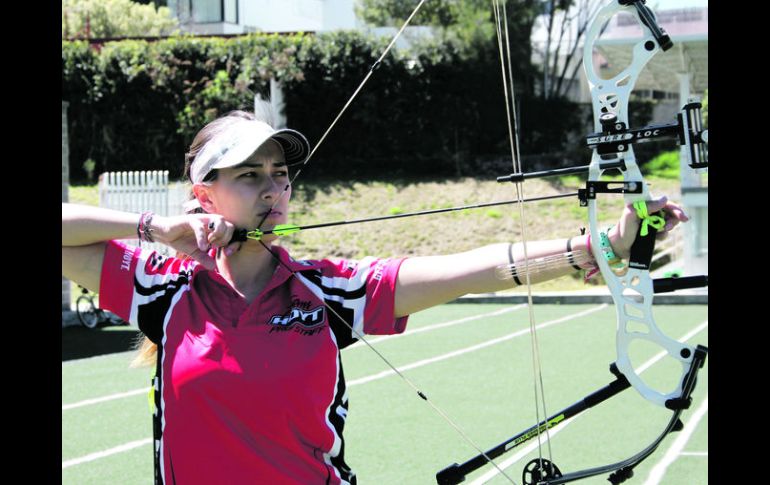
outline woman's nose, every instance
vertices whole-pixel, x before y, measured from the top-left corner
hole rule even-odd
[[[262,197],[267,200],[271,200],[277,197],[283,188],[277,183],[275,179],[271,177],[266,177],[266,181],[262,191]]]

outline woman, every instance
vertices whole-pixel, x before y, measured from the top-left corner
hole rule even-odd
[[[62,275],[87,288],[99,291],[101,305],[138,326],[150,343],[144,347],[145,357],[158,365],[154,381],[155,469],[156,483],[267,483],[276,484],[355,483],[356,477],[344,461],[343,431],[348,405],[339,351],[363,335],[403,333],[409,314],[449,301],[464,294],[497,291],[513,286],[512,280],[497,278],[495,268],[515,261],[521,268],[524,257],[522,244],[500,243],[453,255],[400,258],[365,258],[359,261],[294,261],[270,234],[260,241],[232,242],[236,229],[270,228],[289,221],[289,166],[304,161],[310,148],[303,135],[291,130],[277,130],[246,112],[233,112],[205,126],[192,142],[185,169],[191,181],[197,213],[173,217],[130,213],[66,204],[62,205]],[[587,250],[588,235],[565,239],[528,243],[529,260]],[[628,208],[610,234],[611,249],[620,257],[626,256],[640,222]],[[160,242],[190,257],[170,258],[114,241],[137,237]],[[687,218],[679,207],[664,198],[647,203],[650,212],[665,209],[667,223],[662,235]],[[533,283],[575,272],[574,260],[530,276]],[[594,267],[590,259],[581,266]]]

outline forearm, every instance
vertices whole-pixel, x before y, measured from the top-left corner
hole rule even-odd
[[[497,273],[497,267],[515,264],[520,284],[526,284],[526,261],[532,262],[540,258],[561,255],[567,252],[567,238],[563,239],[531,242],[527,244],[525,259],[524,244],[520,243],[511,244],[505,243],[494,244],[465,252],[451,255],[409,258],[403,263],[399,273],[397,286],[396,309],[399,316],[404,315],[446,302],[466,294],[494,292],[510,288],[518,284],[514,278],[500,278]],[[563,276],[577,271],[564,257],[564,263],[550,266],[546,270],[530,268],[530,283],[534,284]],[[577,236],[570,239],[572,252],[587,251],[588,236]]]
[[[84,205],[62,203],[62,246],[83,246],[115,239],[137,238],[137,230],[140,214],[131,213]]]
[[[516,276],[510,278],[517,285],[526,285],[528,281],[527,276],[529,274],[529,283],[534,284],[558,278],[579,271],[576,266],[581,269],[593,268],[593,257],[590,253],[588,246],[589,235],[568,238],[527,243],[525,255],[524,244],[518,243],[512,245],[508,265],[510,269],[509,273]],[[504,289],[513,286],[512,282],[503,279]],[[540,261],[547,257],[552,262],[544,264]],[[585,254],[581,261],[590,261],[580,263],[579,253]],[[567,252],[571,253],[571,257],[567,257]],[[502,280],[498,277],[498,281]]]

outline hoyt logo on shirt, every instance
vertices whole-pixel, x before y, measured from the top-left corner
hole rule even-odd
[[[288,312],[282,315],[275,315],[271,317],[269,323],[272,327],[270,331],[286,331],[293,330],[304,335],[311,335],[320,332],[325,320],[325,309],[322,305],[312,309],[306,310],[297,306],[293,306]]]

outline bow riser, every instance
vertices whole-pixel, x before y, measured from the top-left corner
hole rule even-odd
[[[598,38],[602,33],[604,25],[614,16],[622,11],[634,15],[638,22],[643,25],[636,10],[627,6],[620,5],[617,1],[613,1],[598,12],[587,33],[583,57],[583,63],[592,98],[594,114],[594,131],[602,131],[600,120],[601,115],[605,113],[614,113],[617,117],[617,121],[625,123],[628,127],[628,101],[631,93],[642,70],[647,63],[660,49],[651,33],[643,26],[647,35],[634,46],[632,60],[628,67],[610,79],[604,79],[597,73],[593,58],[593,48]]]
[[[695,348],[686,346],[661,332],[652,315],[654,291],[648,267],[639,268],[629,267],[624,274],[619,275],[613,271],[599,247],[600,238],[596,199],[591,197],[588,201],[589,225],[592,243],[591,249],[616,304],[617,324],[617,364],[619,369],[628,379],[632,386],[646,399],[665,408],[666,403],[682,395],[684,377],[692,363]],[[584,67],[591,91],[594,119],[594,129],[598,132],[606,130],[601,121],[602,115],[613,114],[616,122],[629,126],[628,109],[631,92],[644,66],[660,49],[653,34],[632,6],[625,6],[613,1],[600,11],[588,32],[584,54]],[[593,59],[593,47],[605,24],[615,15],[622,11],[634,16],[645,33],[644,37],[634,45],[631,64],[611,79],[603,80],[596,71]],[[682,376],[675,389],[665,392],[653,388],[643,381],[632,365],[630,354],[631,346],[637,341],[645,341],[657,345],[666,351],[668,357],[680,363],[682,367]],[[606,163],[622,161],[625,168],[621,170],[624,182],[633,182],[636,189],[634,193],[627,191],[624,196],[626,204],[652,199],[635,158],[633,147],[629,144],[620,147],[621,152],[611,155],[602,155],[594,148],[587,181],[594,182],[601,180]],[[654,238],[654,232],[645,237]]]

